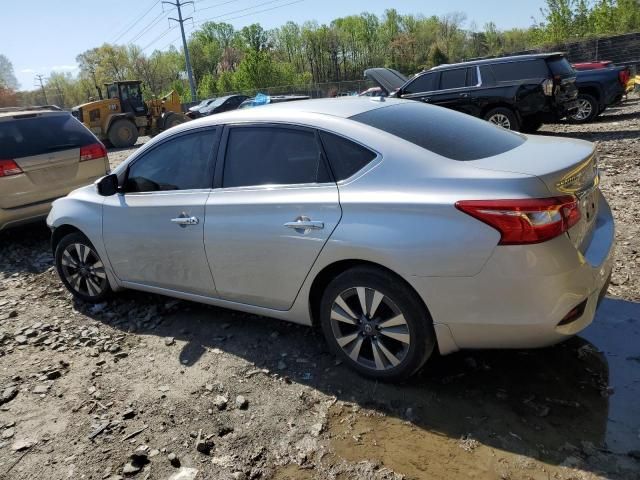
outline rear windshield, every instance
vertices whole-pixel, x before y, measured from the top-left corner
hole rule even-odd
[[[479,159],[504,153],[521,145],[525,140],[522,136],[473,117],[446,109],[414,102],[405,103],[376,109],[350,117],[351,119],[385,131],[437,154],[454,160],[465,161]]]
[[[575,71],[571,65],[565,57],[553,57],[546,60],[551,70],[554,75],[566,76],[570,76],[575,75]]]
[[[36,116],[32,114],[20,114],[8,120],[6,118],[0,121],[0,158],[12,159],[41,154],[62,150],[76,148],[97,142],[94,136],[70,114],[63,114]]]

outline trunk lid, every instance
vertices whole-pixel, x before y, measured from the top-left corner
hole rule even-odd
[[[529,136],[523,144],[510,152],[492,157],[468,162],[478,168],[531,175],[540,179],[548,189],[551,196],[559,196],[574,195],[578,200],[581,216],[580,221],[568,231],[569,236],[576,247],[584,252],[588,245],[598,211],[600,191],[598,187],[600,179],[597,166],[597,159],[594,145],[586,141],[538,136]]]
[[[364,75],[365,79],[371,80],[379,86],[387,95],[391,95],[407,83],[409,79],[398,71],[388,68],[372,68],[365,70]]]

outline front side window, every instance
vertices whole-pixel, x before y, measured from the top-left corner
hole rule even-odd
[[[437,90],[436,80],[437,78],[437,73],[433,72],[435,73],[424,74],[416,78],[408,85],[403,89],[403,94],[409,94],[427,92]]]
[[[216,135],[215,129],[178,136],[171,139],[154,148],[133,162],[130,168],[125,188],[126,192],[146,192],[199,189],[210,188],[212,183],[212,170],[211,165]]]
[[[235,127],[230,130],[227,145],[223,177],[223,187],[302,184],[328,182],[330,178],[314,133],[306,130],[271,127]]]

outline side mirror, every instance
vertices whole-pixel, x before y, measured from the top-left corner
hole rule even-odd
[[[110,174],[100,179],[97,183],[97,189],[98,193],[102,196],[112,196],[118,192],[118,176],[114,174]]]

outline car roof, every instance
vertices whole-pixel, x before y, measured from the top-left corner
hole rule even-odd
[[[237,121],[250,121],[254,119],[262,121],[266,120],[270,117],[281,119],[284,114],[293,118],[296,114],[311,114],[328,115],[341,118],[348,118],[361,113],[395,104],[409,103],[409,100],[390,99],[376,100],[369,97],[365,98],[355,96],[345,97],[303,100],[287,102],[280,102],[265,105],[260,108],[254,109],[236,110],[197,120],[193,122],[188,122],[182,125],[194,124],[198,122],[206,123],[221,123]]]
[[[564,52],[549,52],[551,53],[528,54],[502,57],[486,58],[451,64],[445,64],[434,67],[426,71],[436,71],[459,67],[464,67],[468,66],[493,64],[524,61],[530,60],[551,58],[552,57],[565,56]]]
[[[16,117],[20,117],[27,118],[25,117],[60,115],[70,115],[70,112],[64,111],[57,107],[44,106],[40,107],[8,107],[0,108],[0,119],[3,119]]]

